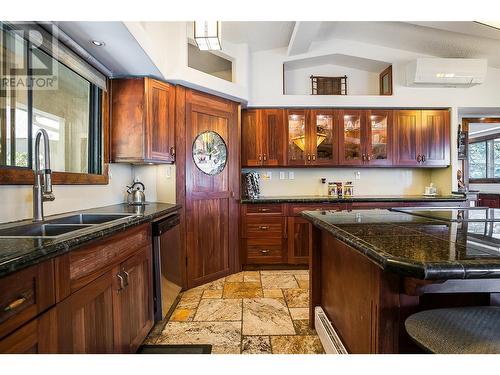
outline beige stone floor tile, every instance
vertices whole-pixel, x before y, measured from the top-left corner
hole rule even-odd
[[[309,326],[309,320],[294,320],[293,322],[295,329],[297,335],[317,335],[316,331]]]
[[[264,297],[275,298],[284,298],[283,293],[281,289],[264,289],[263,292]]]
[[[243,336],[242,341],[242,345],[241,354],[271,354],[271,350],[270,337],[268,336]]]
[[[235,347],[240,345],[241,341],[241,322],[168,322],[156,343],[159,344],[209,344],[229,347],[231,346]]]
[[[307,273],[303,274],[294,274],[294,277],[298,280],[309,280],[309,274]]]
[[[261,277],[262,289],[274,289],[283,288],[281,289],[290,288],[298,288],[298,284],[297,284],[296,280],[292,274],[274,274],[266,275],[262,274]]]
[[[261,270],[260,272],[262,276],[267,275],[265,276],[274,275],[287,275],[304,274],[308,274],[308,270],[298,270],[289,269],[285,270]]]
[[[213,345],[212,348],[211,354],[241,354],[241,349],[239,345],[235,346]]]
[[[290,312],[290,314],[293,320],[300,320],[309,319],[309,308],[289,308]]]
[[[239,299],[202,299],[198,307],[195,315],[193,321],[241,321],[242,317],[242,301]]]
[[[196,312],[196,309],[182,308],[177,307],[172,314],[169,320],[170,321],[192,321],[194,316]]]
[[[178,308],[193,309],[197,307],[203,293],[203,290],[188,290],[181,295],[181,299],[177,305]]]
[[[274,354],[319,354],[324,353],[324,351],[318,336],[271,336],[271,342],[272,350]]]
[[[283,291],[285,299],[289,308],[308,307],[309,305],[309,291],[304,289],[284,289]]]
[[[283,299],[271,298],[252,298],[248,299],[243,299],[243,335],[286,335],[295,334],[295,330],[287,308]]]
[[[303,275],[309,277],[309,270],[307,269],[303,269],[305,270],[296,270],[292,273],[297,276],[298,275]]]
[[[202,285],[201,285],[190,290],[202,290],[200,291],[209,290],[219,290],[223,289],[223,286],[225,281],[225,277],[213,281]]]
[[[224,285],[223,298],[245,298],[262,297],[263,295],[262,291],[261,284],[256,282],[226,282]]]
[[[299,288],[306,289],[308,290],[309,288],[309,279],[305,280],[301,279],[297,279],[297,282],[299,286]]]
[[[260,272],[258,271],[245,271],[243,272],[244,276],[243,281],[246,282],[259,282],[260,284]]]
[[[222,291],[222,289],[218,290],[220,289],[212,290],[208,289],[203,291],[202,299],[217,299],[222,298],[223,289]]]
[[[239,272],[239,273],[234,274],[227,276],[226,275],[225,282],[243,282],[243,278],[244,274],[243,272]]]

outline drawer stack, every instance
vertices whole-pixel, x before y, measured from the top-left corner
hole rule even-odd
[[[253,204],[251,205],[242,205],[242,246],[246,264],[277,264],[286,262],[286,221],[284,205],[278,204]]]

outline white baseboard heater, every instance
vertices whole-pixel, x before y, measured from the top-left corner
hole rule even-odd
[[[324,349],[327,354],[348,354],[341,340],[321,307],[317,306],[315,309],[315,328],[317,332]]]

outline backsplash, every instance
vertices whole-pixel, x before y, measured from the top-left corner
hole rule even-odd
[[[422,195],[425,187],[431,183],[431,170],[402,168],[380,169],[323,168],[312,169],[300,168],[244,168],[243,172],[254,170],[261,174],[260,187],[262,196],[327,195],[327,185],[329,181],[341,182],[352,181],[354,185],[354,195]],[[443,191],[438,187],[438,194],[449,194],[449,191]],[[262,178],[266,173],[271,173],[271,179]],[[280,180],[280,172],[284,172],[285,179]],[[327,183],[321,184],[322,177],[326,178]],[[356,172],[359,172],[360,179],[356,181]],[[294,174],[294,179],[290,179],[290,172]]]

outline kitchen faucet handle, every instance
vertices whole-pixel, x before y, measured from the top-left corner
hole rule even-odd
[[[49,193],[43,193],[42,196],[42,200],[45,201],[54,201],[55,199],[55,195],[51,192]]]

